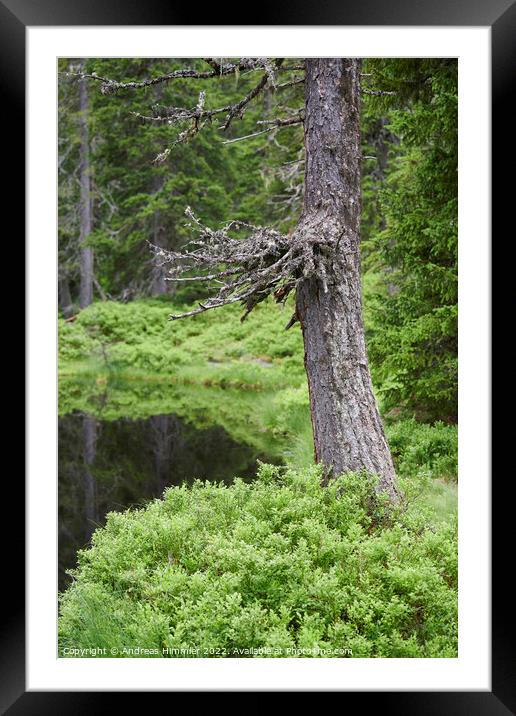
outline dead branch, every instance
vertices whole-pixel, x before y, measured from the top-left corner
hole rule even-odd
[[[234,74],[247,71],[264,70],[269,78],[274,82],[274,73],[279,67],[274,70],[273,65],[274,61],[268,58],[242,58],[236,63],[219,63],[211,58],[204,59],[212,68],[211,70],[201,71],[190,68],[179,69],[169,73],[140,81],[120,82],[111,78],[100,76],[95,72],[90,74],[78,71],[60,72],[64,76],[75,76],[81,78],[101,82],[101,92],[106,95],[115,94],[121,90],[130,90],[139,89],[178,79],[210,79],[214,77]],[[304,65],[285,66],[286,71],[304,69]]]
[[[179,69],[167,74],[139,81],[120,82],[111,78],[100,76],[96,73],[71,72],[61,73],[67,76],[76,76],[82,79],[88,79],[101,82],[101,92],[106,95],[111,94],[115,94],[121,90],[130,89],[139,89],[170,81],[177,79],[209,79],[218,76],[234,74],[236,72],[249,68],[249,60],[243,59],[238,63],[227,63],[219,66],[215,69],[204,71],[200,71],[189,68]]]
[[[189,226],[197,235],[180,252],[168,250],[149,244],[160,266],[170,264],[168,281],[200,281],[216,287],[216,292],[197,307],[185,313],[169,316],[171,321],[199,314],[211,309],[239,302],[245,306],[243,321],[256,305],[272,294],[276,301],[283,304],[303,279],[316,275],[321,281],[323,290],[327,290],[326,265],[345,233],[343,229],[331,223],[314,226],[304,221],[292,235],[285,236],[273,229],[234,221],[217,230],[204,226],[189,207],[185,212],[190,220]],[[241,238],[231,235],[246,230],[248,234]],[[287,327],[294,324],[293,316]]]
[[[370,95],[375,96],[393,96],[397,95],[395,91],[373,90],[366,89],[362,88],[361,90],[362,94]]]
[[[122,90],[143,88],[177,79],[208,79],[221,76],[259,71],[263,73],[258,83],[239,101],[226,106],[209,109],[205,109],[206,95],[204,91],[200,92],[196,108],[152,106],[153,115],[146,115],[139,112],[130,113],[145,123],[166,123],[170,125],[187,122],[188,126],[176,136],[172,143],[154,158],[153,163],[157,165],[164,163],[169,156],[173,147],[180,143],[188,142],[197,135],[200,130],[216,116],[220,114],[226,114],[224,122],[219,128],[223,131],[227,131],[235,118],[242,118],[250,102],[268,87],[275,91],[304,82],[304,77],[294,76],[288,81],[278,85],[276,74],[281,71],[304,70],[304,64],[296,64],[284,65],[284,59],[261,58],[242,58],[237,62],[226,62],[212,58],[202,58],[210,66],[210,70],[198,70],[191,68],[180,69],[160,76],[139,81],[122,82],[94,73],[88,74],[74,68],[69,72],[61,73],[66,76],[75,76],[83,80],[90,79],[101,83],[101,93],[108,95],[115,94]],[[271,129],[284,127],[301,122],[301,119],[270,121]],[[229,144],[269,131],[266,130],[223,142]]]
[[[251,138],[264,134],[269,134],[276,129],[280,129],[303,123],[304,121],[304,115],[300,109],[298,116],[281,120],[262,120],[257,122],[257,124],[266,124],[268,125],[267,129],[261,130],[247,135],[224,141],[222,143],[226,145],[231,144]]]
[[[271,78],[274,78],[273,68],[271,68],[273,63],[268,63],[266,71],[258,84],[241,100],[237,104],[233,105],[228,114],[225,123],[219,128],[224,131],[228,129],[233,119],[237,116],[242,117],[246,107],[252,99],[258,95],[265,87],[269,83],[273,88],[275,85],[271,83]]]

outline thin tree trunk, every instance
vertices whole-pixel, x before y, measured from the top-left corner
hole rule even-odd
[[[151,296],[159,296],[168,293],[170,286],[170,282],[166,281],[167,267],[160,265],[161,263],[157,255],[153,259],[152,273]],[[168,242],[164,234],[164,228],[161,221],[161,212],[157,209],[152,216],[152,243],[161,248],[166,248]],[[163,186],[164,179],[161,175],[157,174],[153,181],[153,192],[158,193]],[[156,90],[156,102],[162,102],[163,85],[157,85]]]
[[[80,249],[80,309],[84,308],[91,304],[93,299],[93,266],[94,256],[92,247],[84,245],[92,230],[91,172],[89,153],[88,113],[89,109],[87,81],[82,79],[79,83],[80,89],[79,119],[80,127]]]
[[[168,291],[168,283],[166,279],[167,267],[162,265],[158,256],[153,257],[152,273],[151,296],[165,295]],[[164,234],[164,229],[161,220],[160,211],[156,210],[153,215],[152,220],[152,243],[157,247],[165,248],[167,243]],[[158,175],[154,188],[155,192],[159,191],[163,183],[163,179]]]
[[[306,278],[297,291],[297,313],[303,332],[316,461],[324,464],[328,475],[338,475],[344,472],[365,470],[380,476],[379,487],[396,500],[395,471],[372,389],[363,329],[359,246],[360,240],[361,186],[360,105],[360,59],[325,59],[306,60],[305,98],[306,102],[305,133],[306,164],[304,209],[300,224],[308,230],[339,237],[337,249],[325,257],[326,278]]]
[[[68,280],[66,276],[59,276],[58,281],[58,303],[64,317],[65,318],[69,318],[73,313],[73,305]]]

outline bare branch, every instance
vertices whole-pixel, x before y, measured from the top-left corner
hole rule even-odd
[[[205,58],[206,62],[211,66],[213,70],[201,71],[190,68],[179,69],[166,74],[140,81],[120,82],[111,78],[100,76],[95,72],[91,73],[75,72],[65,72],[59,73],[65,76],[76,76],[82,79],[89,79],[101,82],[101,92],[106,95],[115,94],[121,90],[130,89],[140,89],[176,79],[208,79],[218,76],[229,75],[248,70],[252,71],[259,70],[264,70],[269,73],[272,61],[267,58],[241,58],[238,63],[218,63],[211,58]],[[304,65],[295,65],[285,69],[304,69]]]
[[[120,82],[106,77],[100,76],[94,72],[90,74],[79,72],[72,72],[60,73],[69,76],[77,76],[83,79],[91,79],[102,83],[101,90],[102,94],[114,94],[121,90],[130,89],[139,89],[166,82],[176,79],[184,79],[188,78],[199,79],[209,79],[215,76],[233,74],[241,68],[248,65],[228,63],[219,67],[219,71],[200,71],[189,68],[176,70],[170,73],[140,81]]]
[[[300,108],[297,112],[297,114],[291,117],[285,119],[263,120],[258,120],[256,124],[267,124],[271,128],[279,128],[293,125],[305,122],[304,121],[304,109]]]
[[[192,120],[210,119],[218,114],[230,111],[234,105],[230,105],[206,111],[203,107],[199,112],[199,106],[191,110],[179,107],[166,107],[158,105],[153,105],[152,110],[157,113],[153,116],[143,115],[137,112],[130,112],[135,116],[144,122],[153,123],[166,123],[171,125],[178,122]]]
[[[241,118],[248,103],[264,89],[269,80],[268,74],[264,74],[259,83],[241,100],[236,104],[232,106],[227,116],[224,124],[219,128],[225,132],[229,127],[233,119],[237,116]]]
[[[229,140],[225,140],[221,143],[225,145],[231,144],[251,138],[264,134],[268,133],[271,131],[268,129],[264,130],[263,130],[252,133],[248,135],[246,135]]]
[[[258,136],[265,133],[270,134],[272,130],[279,129],[304,123],[304,115],[298,115],[300,116],[282,120],[261,120],[256,123],[259,124],[269,124],[268,128],[263,130],[258,131],[251,134],[224,141],[222,143],[226,145],[234,143]]]
[[[298,312],[294,312],[290,319],[286,325],[284,330],[289,330],[295,323],[299,321],[299,319],[297,313]]]
[[[215,230],[203,225],[188,207],[186,213],[190,220],[189,226],[198,234],[181,252],[168,250],[150,245],[161,265],[170,264],[168,281],[198,281],[217,285],[216,293],[190,312],[169,316],[171,321],[199,314],[211,309],[238,302],[244,303],[245,309],[242,320],[262,301],[271,294],[277,302],[284,303],[290,294],[304,278],[316,275],[321,279],[324,291],[327,284],[325,263],[332,260],[332,252],[336,251],[346,231],[334,224],[320,224],[313,226],[305,222],[291,235],[285,236],[271,228],[260,227],[235,221]],[[230,233],[245,230],[249,231],[245,237],[237,238]],[[293,316],[287,327],[295,322]]]
[[[201,91],[196,107],[191,109],[180,107],[161,107],[157,104],[152,108],[153,116],[145,115],[139,112],[130,112],[144,123],[167,124],[171,125],[190,121],[190,125],[178,134],[172,143],[154,158],[153,163],[157,165],[164,163],[168,158],[172,148],[178,144],[190,141],[215,116],[226,113],[225,122],[218,128],[224,131],[228,130],[234,119],[243,117],[249,103],[267,87],[277,91],[304,82],[304,77],[296,77],[282,84],[276,82],[276,73],[282,70],[288,71],[304,69],[304,64],[296,64],[283,67],[284,59],[258,58],[242,58],[237,62],[225,62],[212,58],[203,58],[212,69],[204,71],[188,68],[180,69],[161,76],[140,81],[120,82],[93,72],[89,74],[79,71],[60,73],[66,76],[76,76],[83,80],[89,79],[101,82],[101,93],[106,94],[115,94],[122,89],[138,89],[173,80],[190,78],[199,79],[208,79],[225,75],[236,74],[258,71],[264,72],[261,79],[242,99],[233,104],[211,109],[205,109],[206,93]],[[270,122],[271,128],[279,128],[300,122],[300,120],[280,120]],[[224,142],[228,144],[259,135],[267,130],[262,131]]]
[[[276,90],[282,90],[289,87],[304,83],[305,79],[304,77],[294,77],[293,79],[287,82],[280,84],[275,87]]]
[[[203,58],[206,63],[212,67],[216,74],[220,74],[221,70],[221,63],[219,62],[214,58]]]
[[[281,68],[283,60],[277,59],[273,61],[266,58],[261,58],[256,60],[245,59],[240,62],[253,69],[264,68],[264,74],[260,80],[239,102],[214,109],[205,109],[206,96],[204,91],[200,93],[198,102],[195,108],[189,109],[178,107],[163,107],[156,105],[151,109],[155,112],[154,116],[144,115],[138,112],[131,113],[144,122],[173,124],[188,121],[192,122],[191,126],[180,133],[172,143],[171,148],[179,143],[186,142],[193,138],[215,115],[227,113],[224,123],[219,127],[223,132],[227,130],[235,118],[242,118],[248,104],[268,86],[277,88],[274,75],[275,71]],[[168,157],[170,152],[166,150],[153,159],[155,164],[162,164]],[[288,126],[292,123],[298,123],[285,120],[271,122],[275,127]],[[206,61],[217,69],[223,67],[214,60],[206,57]],[[281,87],[299,83],[299,78],[292,82],[286,83]],[[239,141],[244,138],[238,138],[224,143]],[[263,132],[257,132],[245,137],[255,136]]]
[[[373,90],[362,88],[361,91],[362,94],[370,95],[375,96],[395,96],[396,92],[395,91]]]
[[[219,128],[226,132],[232,121],[236,117],[242,118],[246,107],[252,99],[262,92],[267,85],[271,86],[272,88],[276,88],[275,75],[276,69],[280,67],[283,61],[282,59],[272,60],[264,58],[263,61],[265,72],[259,83],[241,100],[231,108],[224,124]]]

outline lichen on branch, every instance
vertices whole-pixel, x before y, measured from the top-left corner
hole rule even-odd
[[[202,224],[188,206],[186,214],[190,220],[188,226],[198,234],[180,251],[171,251],[149,244],[157,260],[163,266],[170,263],[168,280],[178,282],[200,281],[209,285],[212,295],[192,310],[181,314],[168,316],[171,321],[199,314],[211,309],[238,302],[245,306],[243,321],[256,305],[271,295],[279,303],[284,303],[302,280],[313,277],[320,279],[323,292],[328,290],[327,267],[337,249],[345,249],[345,231],[342,226],[319,218],[303,219],[291,235],[284,235],[271,228],[257,226],[239,221],[232,221],[216,231]],[[294,314],[285,328],[290,328],[298,318]]]

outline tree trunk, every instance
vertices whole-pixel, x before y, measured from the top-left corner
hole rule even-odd
[[[88,114],[89,106],[86,80],[81,80],[79,84],[80,88],[79,120],[80,126],[80,247],[80,309],[84,308],[91,304],[93,299],[93,247],[84,245],[91,232],[92,225],[91,176],[89,156],[89,145]]]
[[[168,293],[171,287],[170,282],[166,281],[167,272],[167,268],[161,264],[158,256],[154,256],[152,268],[151,296],[157,296],[164,295]],[[152,216],[152,243],[161,248],[166,248],[167,244],[164,228],[161,221],[161,212],[157,209]],[[154,177],[153,184],[153,192],[157,193],[163,188],[164,178],[159,174]],[[163,86],[158,84],[156,87],[156,102],[162,102]]]
[[[58,277],[58,303],[64,317],[65,318],[69,318],[73,313],[73,304],[70,291],[68,279],[66,276],[62,275]]]
[[[359,245],[360,239],[361,185],[360,104],[360,59],[323,58],[306,60],[305,100],[305,146],[306,154],[304,207],[300,225],[304,230],[321,232],[329,237],[338,237],[323,258],[326,275],[305,279],[297,291],[297,313],[303,333],[316,461],[324,464],[327,476],[362,470],[379,475],[379,488],[396,500],[395,471],[372,389],[363,329]]]
[[[158,296],[168,293],[168,283],[166,279],[167,269],[162,263],[157,255],[153,257],[152,273],[151,296]],[[160,210],[155,210],[152,219],[152,243],[161,248],[165,248],[167,243],[164,234],[164,228],[161,222]],[[154,186],[154,191],[158,193],[163,184],[163,180],[159,175]]]

